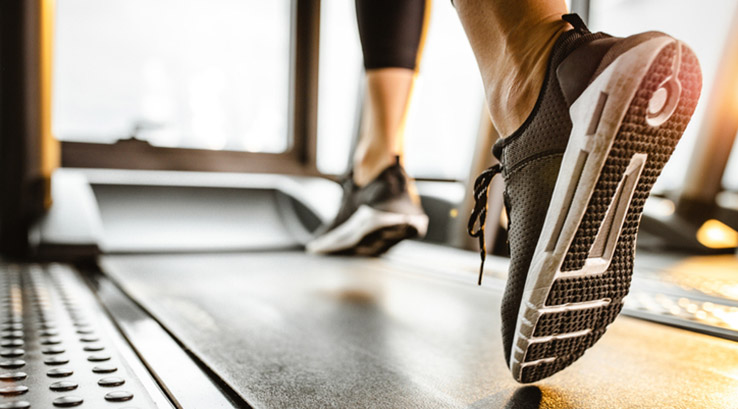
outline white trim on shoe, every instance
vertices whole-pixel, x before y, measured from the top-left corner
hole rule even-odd
[[[428,223],[428,216],[424,214],[406,214],[381,211],[366,205],[361,205],[345,222],[333,229],[309,242],[306,246],[306,250],[311,253],[322,254],[332,253],[353,248],[365,237],[369,234],[380,229],[395,226],[409,225],[416,229],[420,238],[426,234]]]

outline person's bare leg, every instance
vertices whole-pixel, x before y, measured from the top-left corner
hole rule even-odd
[[[425,235],[428,225],[428,217],[421,207],[412,181],[396,158],[402,155],[402,140],[405,118],[423,43],[430,10],[430,0],[355,0],[356,14],[367,84],[360,137],[353,156],[351,181],[343,180],[344,193],[336,218],[322,227],[305,247],[310,253],[331,254],[381,255],[402,240]]]
[[[507,136],[516,130],[525,120],[532,110],[540,91],[546,71],[548,57],[554,43],[560,34],[571,28],[569,24],[560,19],[567,11],[565,0],[453,0],[477,60],[484,84],[488,106],[492,120],[500,135]]]
[[[393,164],[396,155],[402,157],[403,148],[402,134],[408,105],[415,74],[414,70],[403,68],[383,68],[368,70],[366,74],[367,86],[366,105],[363,113],[360,137],[354,156],[354,182],[360,185],[365,185],[378,176],[384,169]]]

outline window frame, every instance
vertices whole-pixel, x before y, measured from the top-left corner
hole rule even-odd
[[[105,168],[147,170],[207,171],[224,172],[271,173],[309,175],[319,175],[316,165],[318,59],[313,57],[318,55],[320,19],[320,0],[292,0],[290,23],[290,62],[288,126],[289,149],[281,153],[263,153],[163,147],[152,146],[148,142],[131,138],[111,144],[65,141],[61,141],[61,166],[77,168]]]

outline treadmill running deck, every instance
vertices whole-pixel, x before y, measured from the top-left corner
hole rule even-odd
[[[475,285],[474,268],[448,272],[450,251],[437,247],[408,242],[383,259],[364,259],[310,256],[298,251],[244,254],[104,256],[101,268],[252,406],[260,408],[301,407],[425,407],[520,408],[524,407],[591,408],[650,407],[732,407],[738,398],[738,343],[723,339],[626,317],[619,317],[600,342],[567,370],[530,386],[515,383],[505,366],[500,337],[499,309],[501,281],[492,274],[482,288]]]

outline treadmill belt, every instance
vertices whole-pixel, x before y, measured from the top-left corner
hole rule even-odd
[[[474,273],[448,270],[449,249],[415,243],[401,244],[388,258],[366,259],[310,256],[299,251],[241,254],[122,255],[102,257],[102,269],[249,404],[257,408],[308,407],[437,408],[476,408],[579,407],[583,408],[648,407],[728,407],[734,405],[738,388],[738,343],[697,333],[621,316],[610,328],[601,341],[568,369],[533,385],[521,385],[512,380],[503,358],[499,323],[500,280],[491,274],[486,286],[476,287]],[[476,254],[456,251],[473,265],[478,259]]]

